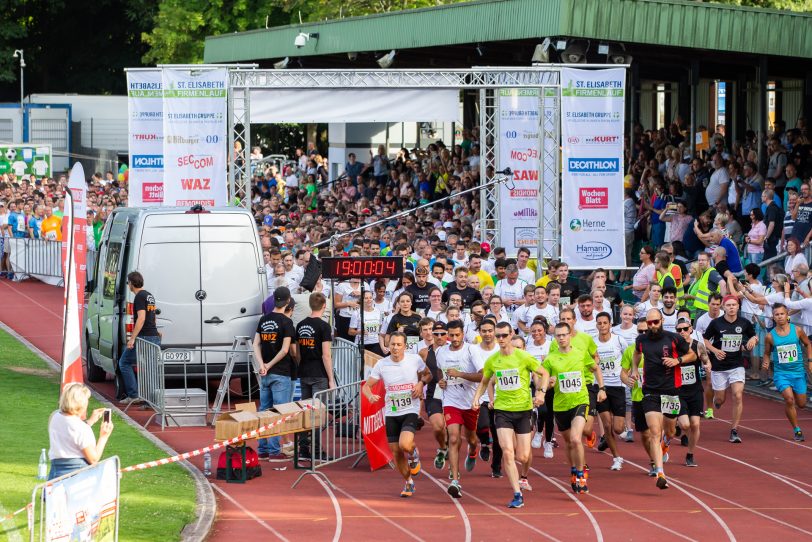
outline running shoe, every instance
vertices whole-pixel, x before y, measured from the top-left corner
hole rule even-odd
[[[589,492],[587,482],[587,478],[585,477],[581,477],[583,478],[578,478],[577,483],[577,489],[578,487],[577,493],[585,494]]]
[[[541,448],[542,446],[542,440],[543,438],[541,433],[540,432],[536,432],[531,442],[531,447],[537,449]]]
[[[586,446],[590,448],[594,448],[596,444],[597,440],[597,435],[595,431],[592,431],[591,435],[588,437],[584,437],[584,442]]]
[[[532,487],[529,482],[527,478],[527,477],[522,476],[519,480],[519,486],[521,490],[526,491],[532,491]]]
[[[465,467],[466,471],[470,472],[474,470],[476,464],[477,456],[476,450],[475,449],[473,455],[468,455],[465,462]]]
[[[682,446],[687,447],[689,444],[689,439],[688,435],[684,434],[680,437],[680,442]]]
[[[436,469],[441,470],[444,468],[446,461],[447,453],[447,449],[438,449],[434,461],[434,465]]]
[[[409,461],[409,465],[411,476],[415,476],[419,474],[421,470],[421,464],[419,456],[416,453]]]
[[[613,460],[612,467],[611,465],[610,470],[614,471],[618,471],[622,470],[622,468],[624,461],[622,457],[614,457]]]
[[[713,408],[707,408],[704,415],[705,419],[714,419],[714,412]]]
[[[675,429],[675,435],[676,437],[680,437],[682,435],[682,431],[680,426],[678,424]]]
[[[660,489],[663,490],[668,488],[668,482],[663,473],[659,473],[657,476],[656,486]]]
[[[571,471],[571,486],[574,492],[577,493],[578,491],[578,478],[576,473],[574,469],[572,470]]]
[[[656,477],[657,475],[657,470],[655,465],[652,461],[652,463],[650,463],[650,469],[648,473],[648,476],[651,477]]]
[[[799,429],[798,429],[794,431],[794,441],[799,442],[804,442],[805,440],[804,436],[801,430]]]
[[[454,498],[458,499],[462,497],[462,489],[460,484],[458,480],[453,480],[449,486],[447,490],[450,496]]]
[[[626,442],[631,443],[629,442],[634,442],[634,436],[633,438],[634,430],[632,429],[627,429],[625,433],[624,440]]]
[[[588,480],[589,476],[590,468],[588,464],[584,464],[584,479],[587,480]]]
[[[544,442],[543,446],[544,448],[544,458],[551,459],[555,456],[553,451],[554,447],[552,442]]]
[[[602,452],[606,450],[609,446],[607,441],[606,440],[605,436],[601,436],[597,447],[598,451]]]
[[[729,442],[734,443],[741,443],[742,441],[738,434],[737,430],[735,429],[731,429],[730,433]]]
[[[687,467],[698,467],[698,465],[695,461],[693,455],[694,454],[686,454],[685,465]]]
[[[484,462],[488,462],[490,459],[491,453],[490,446],[485,444],[483,444],[480,448],[479,455],[480,459]]]
[[[410,481],[405,484],[404,488],[400,494],[402,498],[407,498],[411,497],[414,493],[415,489],[415,485],[413,481]]]
[[[492,470],[491,477],[496,479],[504,477],[501,471],[502,470]]]
[[[670,440],[665,437],[664,436],[661,442],[662,457],[663,463],[667,463],[669,459],[669,444]]]
[[[556,438],[554,436],[551,441],[553,445],[554,448],[559,448],[559,444]],[[809,386],[812,387],[812,384]]]
[[[523,496],[522,496],[521,492],[516,492],[518,493],[514,493],[512,501],[508,504],[508,508],[520,508],[524,506]]]

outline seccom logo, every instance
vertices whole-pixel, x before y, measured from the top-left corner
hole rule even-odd
[[[580,219],[572,219],[569,224],[571,231],[576,232],[580,232],[582,228],[582,224]]]

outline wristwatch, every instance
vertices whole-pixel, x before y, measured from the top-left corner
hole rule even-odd
[[[606,390],[605,386],[601,386],[600,388],[599,386],[599,391],[606,391]]]
[[[678,362],[681,366],[682,362],[682,358],[680,355],[677,359]]]

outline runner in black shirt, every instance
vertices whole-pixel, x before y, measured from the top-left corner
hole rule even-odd
[[[430,347],[422,349],[419,354],[430,371],[432,378],[426,388],[425,411],[429,419],[438,447],[434,462],[435,467],[440,471],[444,468],[448,453],[447,434],[442,403],[442,391],[436,386],[442,375],[438,370],[435,352],[447,343],[447,325],[442,322],[434,322],[433,327],[433,343]]]
[[[729,441],[733,443],[742,443],[737,431],[743,408],[743,391],[745,379],[744,358],[742,354],[743,348],[750,352],[758,342],[752,323],[738,315],[739,301],[736,296],[728,295],[723,300],[723,316],[712,320],[704,334],[704,343],[708,350],[712,368],[711,380],[714,393],[714,409],[719,409],[725,402],[726,389],[730,388],[733,400],[732,425]]]
[[[475,301],[482,299],[481,293],[475,288],[468,286],[468,267],[459,267],[454,270],[455,276],[455,281],[449,284],[443,293],[442,298],[443,303],[448,303],[451,294],[456,293],[460,294],[463,304],[462,308],[470,308]]]
[[[630,378],[635,382],[642,375],[642,388],[643,394],[642,407],[650,433],[651,456],[654,460],[657,473],[657,487],[665,490],[668,486],[663,469],[663,457],[665,445],[663,439],[663,417],[676,418],[681,408],[677,389],[681,386],[681,371],[678,366],[692,363],[696,357],[683,338],[662,329],[663,317],[659,310],[655,308],[649,310],[646,315],[648,329],[645,335],[639,335],[636,340],[635,349]],[[643,361],[643,373],[639,375],[638,367],[641,357]]]
[[[391,316],[386,332],[386,338],[385,343],[388,348],[389,335],[397,331],[405,334],[407,338],[407,352],[420,341],[420,336],[419,323],[421,319],[420,315],[414,312],[412,305],[413,300],[412,295],[408,292],[403,292],[398,297],[395,304],[397,312]]]
[[[698,466],[694,460],[694,453],[700,434],[700,422],[704,409],[704,394],[700,372],[700,366],[704,366],[705,374],[710,374],[711,366],[705,346],[693,338],[693,328],[689,319],[685,318],[679,318],[676,327],[677,333],[690,344],[691,349],[697,357],[696,361],[680,367],[681,371],[682,385],[679,389],[680,405],[680,411],[678,422],[683,432],[683,445],[687,445],[688,451],[684,465],[694,467]]]
[[[332,334],[330,325],[322,319],[326,303],[326,297],[321,293],[312,293],[309,298],[310,316],[302,320],[296,327],[296,341],[298,345],[299,361],[299,373],[302,399],[312,399],[316,393],[336,387],[333,369],[331,351]],[[310,431],[300,433],[300,457],[310,457]],[[320,447],[318,440],[315,444],[315,451],[317,456],[321,456]],[[305,413],[306,417],[311,414]]]
[[[427,281],[429,272],[427,267],[418,267],[415,273],[415,282],[406,288],[405,291],[411,294],[413,298],[412,310],[424,310],[430,307],[429,295],[435,286]]]

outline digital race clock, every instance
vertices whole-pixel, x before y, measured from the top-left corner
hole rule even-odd
[[[373,279],[382,278],[400,279],[403,274],[403,267],[404,263],[402,257],[360,257],[346,258],[328,257],[322,259],[322,276],[326,279],[332,279],[347,280],[353,278]]]

